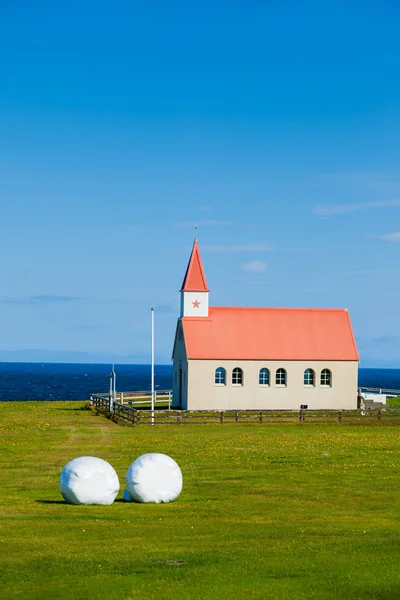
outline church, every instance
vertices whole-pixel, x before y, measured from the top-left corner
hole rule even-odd
[[[298,410],[302,404],[311,409],[357,409],[358,353],[348,311],[344,309],[245,307],[209,307],[209,292],[197,239],[195,239],[181,290],[181,308],[176,330],[173,352],[173,407],[188,410],[214,410],[279,409]]]

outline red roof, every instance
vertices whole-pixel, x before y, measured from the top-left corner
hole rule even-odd
[[[197,238],[196,238],[193,245],[192,251],[182,285],[181,291],[205,292],[209,291],[206,280],[199,250]]]
[[[221,307],[209,307],[209,317],[183,317],[182,322],[188,359],[245,360],[334,360],[358,361],[359,357],[348,312],[344,309],[312,309]]]

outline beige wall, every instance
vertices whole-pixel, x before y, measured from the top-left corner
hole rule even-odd
[[[172,406],[175,407],[181,406],[183,409],[187,409],[188,387],[188,364],[185,345],[183,338],[180,334],[178,329],[175,344],[173,360],[173,397]],[[179,370],[181,365],[182,371],[182,393],[181,404],[179,397]],[[181,328],[181,323],[178,321],[178,327]]]
[[[232,409],[299,409],[301,404],[307,404],[309,409],[356,409],[357,402],[358,361],[232,361],[190,360],[188,364],[189,387],[187,409],[192,410],[215,409],[225,410]],[[275,386],[275,372],[279,367],[287,370],[287,387]],[[320,373],[325,367],[332,371],[332,387],[320,387]],[[214,375],[217,367],[224,367],[227,373],[226,385],[214,385]],[[242,368],[244,373],[244,386],[232,385],[232,370],[236,367]],[[270,371],[270,387],[259,385],[259,369],[266,366]],[[315,387],[304,386],[304,370],[311,367],[315,372]]]

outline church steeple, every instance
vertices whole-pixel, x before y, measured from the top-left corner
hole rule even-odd
[[[208,317],[208,297],[209,291],[206,280],[200,254],[197,237],[195,238],[191,254],[181,289],[181,317],[186,316],[191,316]]]

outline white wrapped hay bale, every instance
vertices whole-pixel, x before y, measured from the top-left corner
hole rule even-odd
[[[117,474],[113,467],[106,461],[96,457],[87,456],[83,456],[71,460],[64,468],[60,477],[60,490],[63,497],[69,504],[84,504],[111,505],[117,496],[120,486]]]
[[[132,463],[128,470],[126,477],[126,489],[123,496],[126,501],[133,501],[143,503],[161,503],[170,502],[176,499],[182,491],[182,473],[177,463],[170,457],[164,454],[158,453],[149,453],[141,456]]]

